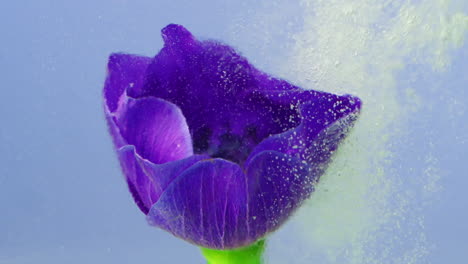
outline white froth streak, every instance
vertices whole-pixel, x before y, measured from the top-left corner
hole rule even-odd
[[[411,196],[407,182],[396,173],[398,151],[395,146],[401,145],[409,124],[405,123],[409,116],[422,108],[423,97],[420,90],[412,88],[411,83],[398,77],[400,73],[410,71],[413,64],[427,71],[439,72],[449,68],[452,51],[463,45],[468,28],[468,17],[463,11],[464,0],[426,0],[422,1],[374,0],[305,0],[299,1],[264,0],[259,1],[261,8],[248,10],[239,16],[239,20],[232,25],[230,43],[244,49],[246,57],[251,58],[263,70],[291,81],[304,88],[317,89],[340,94],[348,93],[359,96],[363,102],[362,114],[353,131],[341,146],[330,167],[318,185],[317,190],[287,225],[270,237],[267,249],[267,263],[379,264],[400,263],[423,263],[427,253],[431,250],[432,241],[426,242],[423,219],[414,204],[429,204],[434,192],[440,189],[438,181],[437,153],[422,154],[420,167],[425,167],[424,172],[414,174],[419,184],[421,197]],[[445,89],[436,85],[432,89]]]
[[[443,71],[450,63],[450,51],[462,45],[468,28],[468,16],[456,11],[455,2],[438,0],[399,3],[394,1],[352,0],[343,1],[331,0],[303,0],[302,4],[304,11],[304,26],[302,32],[293,36],[296,42],[291,59],[284,70],[290,79],[299,80],[302,87],[319,87],[323,90],[340,94],[349,93],[359,96],[364,103],[362,114],[352,133],[341,147],[327,173],[322,179],[316,192],[295,218],[302,223],[303,242],[310,244],[313,254],[321,253],[316,258],[312,256],[308,261],[316,259],[324,263],[417,263],[429,250],[425,240],[423,219],[409,213],[410,198],[404,191],[404,182],[391,171],[392,159],[391,144],[396,142],[405,125],[403,121],[409,110],[417,108],[417,96],[410,91],[406,95],[411,96],[404,104],[396,75],[405,69],[409,63],[423,65],[435,71]],[[399,249],[399,238],[388,234],[392,232],[399,233],[399,222],[414,221],[411,248]],[[426,186],[431,185],[434,175],[423,175]],[[382,243],[384,238],[388,245],[380,246],[372,243]],[[391,253],[400,252],[398,256]]]

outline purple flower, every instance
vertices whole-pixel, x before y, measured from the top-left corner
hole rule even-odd
[[[139,208],[145,213],[150,224],[164,229],[181,238],[200,246],[219,249],[235,248],[251,244],[279,227],[314,190],[314,186],[326,168],[332,155],[358,115],[361,105],[359,98],[347,95],[341,96],[323,92],[302,89],[282,80],[273,78],[255,68],[232,48],[217,41],[198,41],[181,25],[169,25],[162,30],[164,48],[153,58],[124,54],[111,54],[108,65],[108,74],[104,89],[105,111],[113,141],[130,190]]]

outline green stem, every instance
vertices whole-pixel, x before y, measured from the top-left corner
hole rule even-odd
[[[207,260],[208,264],[262,264],[262,254],[264,250],[265,246],[265,240],[261,240],[251,245],[243,248],[228,250],[218,250],[205,248],[201,248],[202,253]]]

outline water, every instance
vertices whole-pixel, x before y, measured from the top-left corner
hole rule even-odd
[[[90,1],[68,2],[48,0],[44,1],[20,1],[5,3],[0,12],[2,43],[0,47],[0,67],[3,78],[0,137],[0,263],[136,263],[140,261],[156,263],[203,263],[197,249],[159,230],[149,227],[131,199],[120,173],[103,118],[100,94],[104,78],[107,55],[114,50],[153,55],[161,48],[159,29],[171,22],[183,24],[197,36],[223,40],[235,46],[261,69],[294,82],[306,88],[359,95],[364,101],[362,116],[313,196],[286,226],[271,236],[267,251],[269,263],[462,263],[466,255],[468,230],[464,223],[468,222],[466,195],[468,134],[467,116],[468,58],[468,6],[464,0],[392,1],[259,1],[253,4],[249,1],[177,1]]]

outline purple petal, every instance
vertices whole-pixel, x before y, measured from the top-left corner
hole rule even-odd
[[[312,168],[307,162],[276,151],[264,151],[253,158],[247,168],[247,175],[249,190],[249,212],[248,216],[249,230],[249,237],[256,240],[262,237],[278,228],[310,194],[314,190],[314,185],[320,172],[316,168]]]
[[[188,47],[192,45],[195,41],[195,40],[191,33],[186,29],[182,26],[174,24],[170,24],[161,30],[162,35],[165,45],[169,47],[173,46],[177,46]]]
[[[269,137],[256,146],[247,160],[246,164],[259,153],[270,150],[281,152],[308,162],[316,166],[323,166],[328,163],[331,156],[356,120],[361,107],[361,102],[358,98],[347,95],[341,96],[331,94],[312,91],[303,91],[301,92],[290,92],[279,94],[270,94],[270,98],[275,98],[291,102],[299,107],[301,112],[301,124],[295,128],[283,133]]]
[[[107,68],[108,74],[104,88],[104,95],[105,101],[108,111],[112,113],[117,110],[120,100],[126,89],[131,87],[135,90],[140,90],[143,85],[144,81],[145,72],[152,58],[127,54],[121,54],[117,53],[111,55],[109,59]]]
[[[118,149],[122,147],[123,146],[127,145],[126,141],[123,138],[120,132],[120,130],[116,123],[114,115],[110,113],[106,108],[105,110],[105,115],[106,121],[108,125],[108,130],[112,137],[112,140],[116,149]]]
[[[137,156],[137,159],[143,170],[149,179],[152,181],[155,188],[155,199],[153,203],[157,201],[162,193],[163,193],[173,180],[177,177],[183,172],[196,163],[200,161],[210,159],[210,157],[205,155],[194,155],[183,159],[169,162],[162,164],[154,164]]]
[[[200,161],[210,157],[197,155],[180,160],[164,163],[166,164],[154,164],[140,157],[135,151],[135,147],[131,145],[127,145],[118,150],[118,156],[130,190],[134,199],[140,210],[147,214],[152,205],[157,202],[159,198],[172,181],[191,166]]]
[[[128,145],[118,150],[118,155],[122,170],[126,178],[129,189],[135,201],[135,202],[143,213],[147,214],[150,208],[157,200],[155,193],[155,187],[153,183],[146,174],[143,170],[140,164],[137,160],[134,146]]]
[[[134,145],[138,154],[143,158],[148,160],[155,164],[159,164],[185,158],[193,154],[191,137],[184,117],[177,106],[161,99],[155,98],[150,98],[134,99],[128,98],[121,109],[116,113],[116,120],[122,136],[129,145]]]
[[[244,246],[252,242],[248,237],[246,218],[247,206],[246,193],[247,188],[244,174],[238,165],[221,159],[216,159],[207,161],[201,161],[188,169],[172,182],[151,209],[147,218],[150,224],[157,226],[170,232],[176,236],[203,247],[224,249]]]
[[[281,134],[273,136],[265,140],[255,148],[246,163],[249,191],[249,213],[250,237],[257,237],[278,228],[300,205],[313,191],[315,185],[329,164],[332,155],[356,119],[361,105],[359,99],[348,96],[338,96],[321,93],[308,93],[302,97],[312,101],[301,106],[302,123],[297,127]],[[318,96],[313,100],[307,96]],[[295,98],[302,98],[296,94]]]

